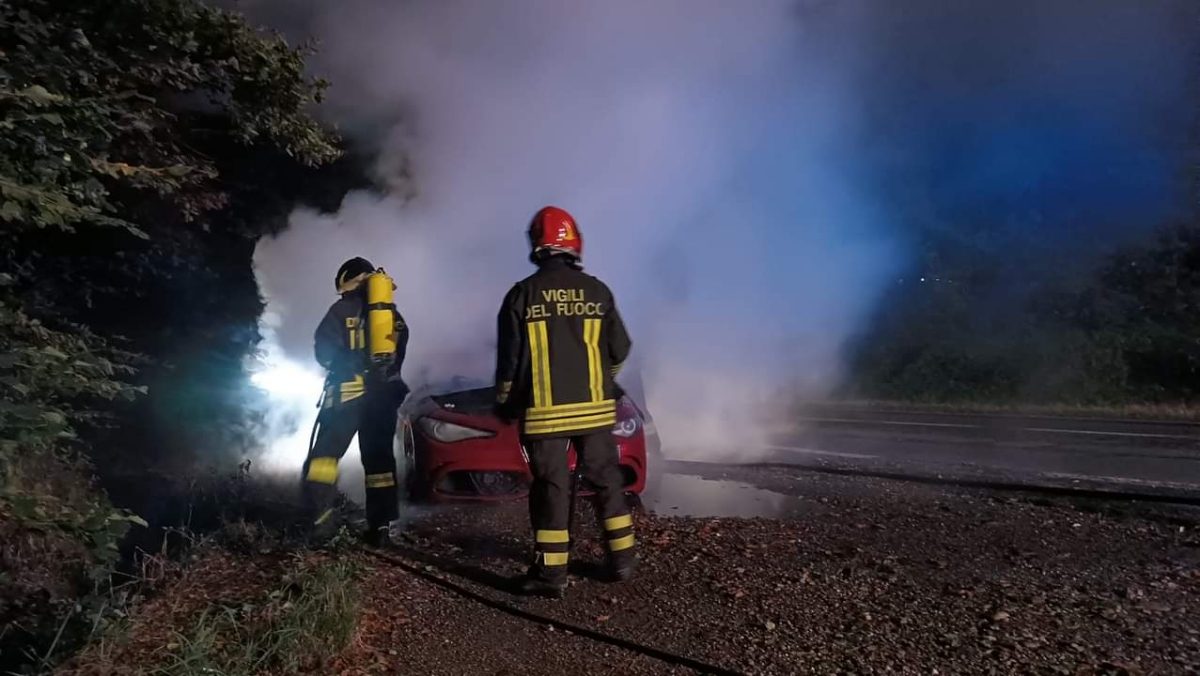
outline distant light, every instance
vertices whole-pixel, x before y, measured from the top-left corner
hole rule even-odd
[[[919,279],[922,283],[926,281],[926,278],[923,277]]]
[[[323,386],[324,379],[311,371],[293,363],[284,361],[271,364],[264,369],[253,374],[250,379],[253,385],[277,397],[283,398],[302,397],[307,399],[318,396]]]

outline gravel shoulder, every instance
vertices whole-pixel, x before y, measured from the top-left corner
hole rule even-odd
[[[725,470],[704,478],[736,481],[787,494],[783,518],[719,518],[637,514],[642,567],[635,581],[612,585],[596,578],[594,565],[602,558],[593,514],[582,506],[571,588],[561,601],[517,598],[505,592],[503,579],[522,573],[528,559],[528,529],[524,503],[411,510],[398,556],[429,569],[481,594],[536,613],[749,674],[1200,674],[1200,523],[1194,511],[1053,501],[783,469]],[[320,670],[331,674],[693,674],[656,659],[519,619],[472,601],[370,556],[350,550],[338,555],[359,559],[361,610],[352,643]],[[106,664],[136,664],[215,599],[213,590],[228,585],[223,602],[234,602],[278,583],[278,560],[226,553],[201,563],[158,599],[141,606],[131,618],[133,640],[107,650]],[[73,673],[90,673],[85,653]]]
[[[509,616],[497,610],[457,597],[430,582],[367,558],[369,569],[360,586],[366,603],[354,643],[333,666],[332,673],[353,676],[382,673],[415,674],[434,676],[461,676],[465,674],[516,676],[527,674],[635,675],[686,674],[688,670],[672,669],[652,659]]]
[[[1188,674],[1200,671],[1200,540],[1194,511],[1020,499],[1011,496],[785,470],[745,470],[718,477],[752,483],[794,496],[787,519],[643,517],[638,522],[644,564],[637,580],[622,586],[588,580],[586,564],[564,601],[521,601],[528,609],[744,672],[768,674],[891,673],[1017,673],[1062,674],[1119,673]],[[411,531],[421,550],[440,552],[448,560],[473,562],[480,570],[516,574],[525,563],[525,528],[523,505],[486,509],[448,509],[414,523]],[[600,557],[593,527],[578,546],[580,564]]]

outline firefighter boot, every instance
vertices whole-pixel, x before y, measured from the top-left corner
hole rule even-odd
[[[335,511],[331,508],[320,512],[314,519],[310,521],[305,534],[305,539],[310,547],[321,547],[329,543],[338,532],[339,526]]]
[[[608,555],[607,565],[609,574],[612,580],[618,582],[626,582],[632,579],[637,568],[637,560],[633,549],[628,549]]]
[[[564,570],[562,574],[547,574],[544,568],[535,563],[528,570],[524,576],[518,580],[517,591],[524,595],[541,596],[551,598],[561,598],[568,584],[567,577]]]
[[[381,549],[387,549],[392,547],[394,543],[391,538],[390,526],[385,525],[376,527],[368,527],[363,536],[363,540],[368,546]]]

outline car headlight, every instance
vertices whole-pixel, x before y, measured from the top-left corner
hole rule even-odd
[[[428,417],[422,417],[418,423],[422,430],[427,436],[444,443],[449,443],[476,438],[485,438],[495,436],[492,432],[473,428],[446,421]]]
[[[613,428],[613,433],[618,436],[627,438],[632,436],[638,431],[638,422],[636,418],[628,418],[619,421]]]

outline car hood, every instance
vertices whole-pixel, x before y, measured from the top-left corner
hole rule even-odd
[[[414,415],[427,415],[435,409],[451,411],[465,415],[489,415],[493,413],[495,404],[495,389],[490,385],[484,385],[477,380],[472,383],[464,378],[458,378],[451,382],[441,384],[438,388],[428,387],[422,388],[404,404],[404,408]],[[619,414],[623,414],[631,406],[645,419],[650,420],[651,418],[642,400],[641,380],[635,370],[630,375],[621,379],[631,381],[633,388],[625,389],[618,404]],[[471,387],[462,387],[468,383],[483,386]]]
[[[490,387],[485,387],[433,395],[429,398],[439,407],[468,415],[486,414],[492,412],[495,404],[495,390]]]

